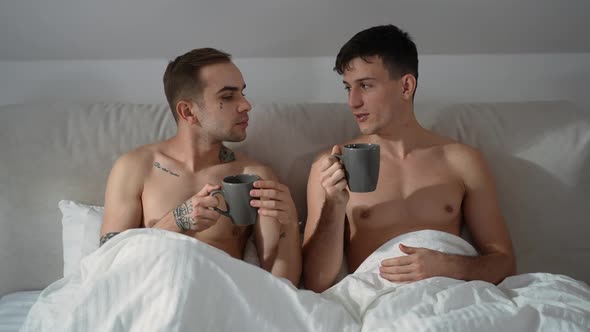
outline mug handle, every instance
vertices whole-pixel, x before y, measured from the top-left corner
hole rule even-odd
[[[217,194],[221,194],[225,201],[225,197],[224,194],[222,190],[217,189],[212,191],[209,194],[209,196],[213,196]],[[213,207],[214,210],[227,217],[230,217],[229,213],[229,209],[228,207],[228,211],[224,211],[216,207]],[[227,203],[226,204],[227,206]]]
[[[341,154],[333,154],[331,155],[335,157],[340,161],[342,161],[343,155]]]

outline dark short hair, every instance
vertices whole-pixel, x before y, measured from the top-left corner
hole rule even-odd
[[[168,103],[176,121],[178,116],[175,109],[178,101],[187,98],[200,98],[205,85],[200,78],[200,72],[203,67],[214,64],[231,62],[231,55],[213,48],[198,48],[190,51],[178,57],[169,63],[163,76],[164,90]]]
[[[348,69],[352,60],[358,57],[367,62],[369,57],[377,56],[382,59],[383,64],[388,70],[391,78],[398,78],[406,74],[412,74],[417,80],[418,76],[418,58],[416,45],[412,40],[408,33],[403,31],[394,25],[384,25],[373,27],[359,32],[350,39],[340,50],[336,58],[334,70],[341,75]]]

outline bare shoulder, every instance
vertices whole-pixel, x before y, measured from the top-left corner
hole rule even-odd
[[[115,162],[113,166],[113,170],[118,170],[128,172],[134,174],[143,174],[143,171],[147,171],[151,168],[156,156],[159,152],[159,148],[158,144],[151,144],[142,146],[128,152],[120,156]]]
[[[461,143],[454,141],[452,141],[441,145],[442,151],[445,157],[450,163],[454,165],[461,166],[461,164],[467,165],[476,164],[483,162],[484,160],[483,154],[476,148],[466,144]]]
[[[236,153],[236,160],[240,165],[244,173],[255,174],[259,176],[263,179],[273,180],[277,180],[277,176],[271,167],[261,162],[251,158],[245,155],[240,153]]]
[[[443,149],[445,158],[450,166],[463,181],[467,184],[481,181],[490,177],[490,172],[484,156],[479,149],[462,143],[454,142],[455,143],[444,144]]]

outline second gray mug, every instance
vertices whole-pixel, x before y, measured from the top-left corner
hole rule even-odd
[[[333,155],[343,162],[349,189],[352,192],[371,192],[375,190],[377,185],[379,175],[380,155],[380,146],[377,144],[357,143],[359,144],[349,144],[344,146],[342,155]]]
[[[250,205],[251,198],[250,191],[254,188],[253,183],[261,178],[259,176],[252,174],[237,174],[239,175],[228,176],[223,179],[222,184],[222,190],[212,190],[209,195],[212,196],[219,194],[223,196],[226,203],[227,211],[224,211],[216,207],[214,209],[223,215],[229,217],[235,225],[251,225],[256,223],[257,215],[257,208]]]

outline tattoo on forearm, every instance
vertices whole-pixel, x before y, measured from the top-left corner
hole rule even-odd
[[[176,224],[181,231],[187,231],[191,229],[191,225],[194,225],[195,222],[193,217],[191,216],[193,209],[191,200],[188,200],[173,210],[173,213]]]
[[[219,160],[224,163],[230,162],[235,160],[235,155],[233,151],[226,147],[222,145],[220,150],[219,153]]]
[[[174,172],[173,171],[161,166],[159,162],[154,162],[154,167],[160,169],[165,172],[177,177],[180,177],[179,174],[178,174]]]
[[[110,232],[100,237],[99,247],[100,247],[105,243],[116,235],[120,233],[121,232]]]

